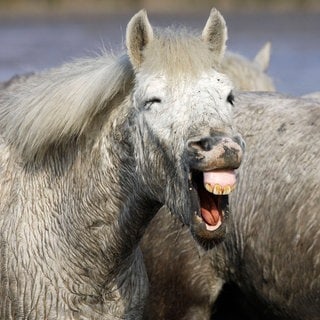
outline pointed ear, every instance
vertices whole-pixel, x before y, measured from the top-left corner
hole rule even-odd
[[[209,47],[214,53],[218,58],[220,62],[222,60],[226,47],[226,42],[228,37],[227,33],[227,29],[225,21],[219,11],[214,8],[211,9],[210,15],[204,28],[202,34],[202,39],[208,43]]]
[[[128,52],[129,57],[131,62],[134,67],[138,67],[141,65],[143,58],[143,51],[148,43],[153,40],[153,30],[149,22],[146,11],[143,9],[133,16],[129,22],[127,26],[126,35],[126,45]]]
[[[267,42],[259,51],[255,57],[253,61],[259,68],[262,71],[266,71],[268,68],[270,63],[271,49],[271,43],[269,42]]]

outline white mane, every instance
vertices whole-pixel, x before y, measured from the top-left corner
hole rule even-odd
[[[145,61],[142,67],[151,72],[157,72],[157,70],[162,70],[170,77],[176,79],[178,78],[180,74],[187,75],[189,74],[191,77],[195,77],[203,72],[213,68],[219,69],[219,61],[209,48],[208,44],[202,40],[198,34],[193,34],[190,30],[183,28],[177,29],[167,28],[165,29],[157,30],[156,34],[152,42],[149,43],[144,52]]]
[[[28,158],[32,157],[41,152],[49,145],[53,143],[59,143],[83,132],[87,126],[98,112],[107,107],[108,103],[120,92],[124,92],[131,81],[133,76],[132,68],[126,55],[119,58],[105,55],[97,58],[76,61],[44,73],[33,76],[26,81],[8,88],[0,93],[0,123],[1,133],[5,140],[14,145],[21,154]]]

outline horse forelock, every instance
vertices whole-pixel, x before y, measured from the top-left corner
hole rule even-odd
[[[147,72],[163,72],[170,78],[179,78],[179,76],[186,76],[195,77],[211,68],[219,69],[219,65],[217,57],[212,52],[206,43],[202,40],[200,36],[191,32],[184,28],[178,29],[179,30],[169,28],[162,30],[157,30],[155,37],[147,46],[144,52],[144,60],[142,66]]]
[[[116,57],[104,55],[100,57],[76,61],[31,77],[26,81],[13,86],[2,92],[0,98],[0,123],[1,133],[6,141],[15,147],[18,152],[26,158],[40,157],[47,152],[48,146],[53,144],[58,145],[85,132],[92,120],[105,109],[107,114],[108,108],[115,107],[111,102],[118,94],[127,95],[133,79],[133,71],[127,56]]]

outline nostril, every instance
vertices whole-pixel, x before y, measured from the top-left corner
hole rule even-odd
[[[201,151],[208,151],[212,150],[214,143],[213,139],[210,137],[203,137],[205,138],[195,139],[190,139],[188,142],[188,148],[192,150]]]
[[[202,149],[202,150],[206,151],[210,151],[211,150],[213,146],[213,142],[211,138],[209,136],[208,138],[204,138],[199,141],[199,145]]]

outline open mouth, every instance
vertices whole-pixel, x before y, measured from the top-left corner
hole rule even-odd
[[[207,172],[204,172],[193,170],[190,175],[190,179],[189,180],[192,186],[192,189],[196,190],[199,207],[199,209],[196,213],[196,220],[205,227],[205,233],[211,233],[219,229],[223,225],[228,207],[228,195],[234,190],[236,183],[236,179],[234,170],[215,170]]]

